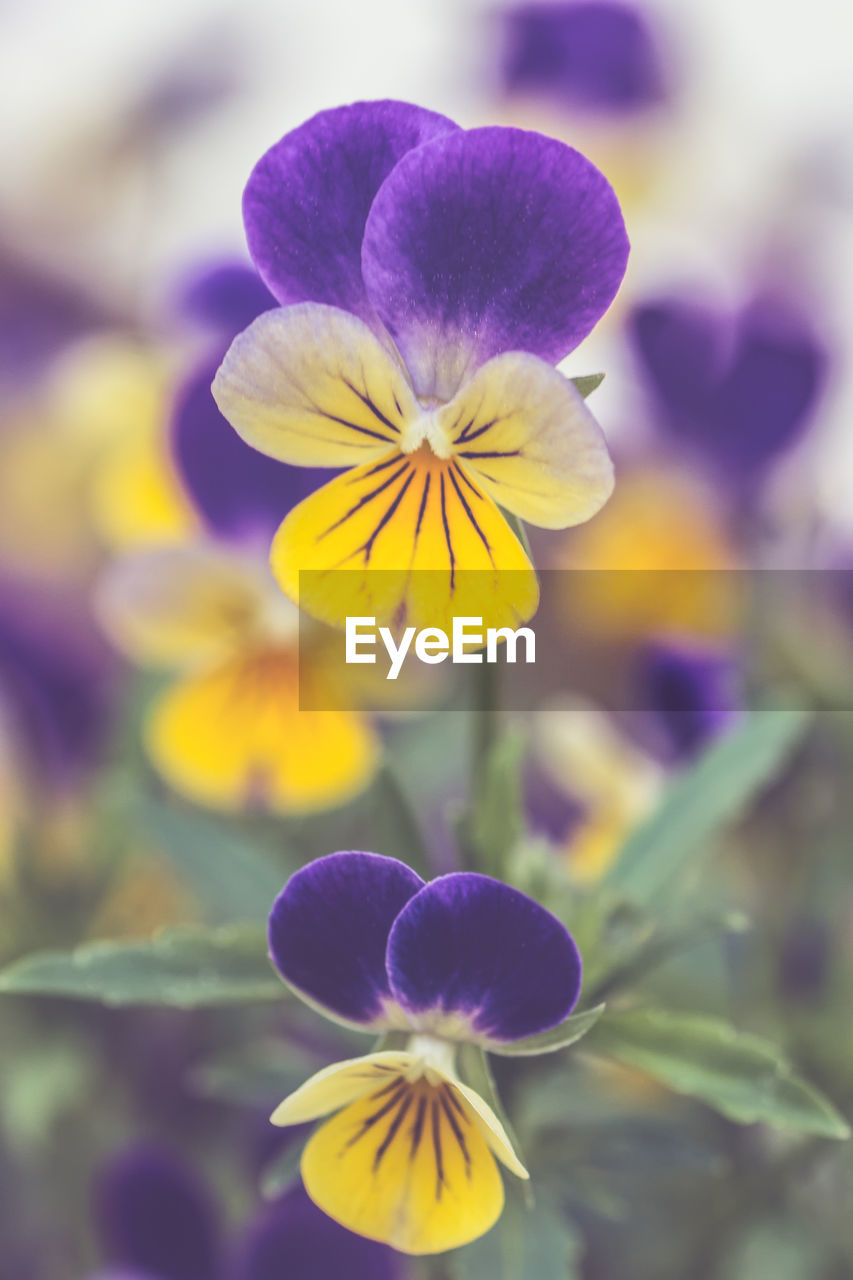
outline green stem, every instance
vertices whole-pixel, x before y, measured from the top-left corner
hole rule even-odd
[[[498,737],[500,725],[499,698],[499,669],[497,665],[484,662],[474,669],[474,693],[472,739],[471,808],[475,806],[484,782],[489,760]]]

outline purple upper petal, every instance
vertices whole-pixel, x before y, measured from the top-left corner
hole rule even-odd
[[[410,868],[397,860],[372,853],[349,851],[334,853],[310,863],[292,876],[273,906],[268,926],[271,957],[288,983],[332,1013],[351,1022],[370,1024],[382,1016],[383,1001],[392,997],[385,965],[385,953],[390,929],[402,908],[424,883]]]
[[[448,134],[411,152],[396,167],[377,194],[366,225],[362,257],[364,279],[372,304],[396,341],[420,394],[448,398],[471,369],[502,351],[524,350],[555,364],[578,345],[609,306],[624,274],[629,246],[616,195],[602,174],[576,150],[537,133],[495,127]]]
[[[213,532],[224,537],[258,536],[267,542],[288,512],[311,492],[330,478],[328,469],[292,467],[264,455],[245,443],[220,412],[213,398],[210,386],[225,352],[219,352],[191,377],[179,395],[171,429],[172,450],[183,482],[195,507]]]
[[[549,1029],[569,1014],[577,1001],[581,983],[581,960],[574,942],[562,923],[532,899],[495,879],[472,873],[454,873],[434,880],[413,897],[397,918],[388,940],[387,965],[393,994],[405,1011],[417,1016],[434,1010],[466,1016],[477,1034],[499,1041],[511,1041]]]
[[[581,0],[577,3],[532,3],[519,5],[502,14],[504,41],[501,78],[507,92],[531,92],[550,97],[566,105],[596,112],[620,113],[643,108],[661,101],[666,95],[660,52],[645,14],[632,5],[605,0]]]
[[[184,285],[181,291],[180,308],[184,314],[222,334],[229,341],[246,327],[260,314],[277,306],[276,300],[265,286],[255,270],[239,262],[223,262],[195,273]]]
[[[361,248],[365,222],[376,192],[399,160],[412,148],[457,126],[443,116],[398,101],[362,102],[319,113],[269,149],[254,168],[245,190],[243,208],[248,245],[253,259],[273,294],[282,304],[309,301],[336,305],[372,323],[375,319],[361,278]]]
[[[672,296],[637,308],[628,330],[660,409],[659,421],[672,434],[729,473],[747,480],[797,440],[805,427],[823,385],[828,355],[810,325],[800,316],[764,300],[729,314],[700,300]]]
[[[96,1190],[96,1212],[105,1254],[113,1267],[152,1276],[159,1280],[216,1280],[220,1275],[220,1247],[217,1217],[209,1192],[191,1170],[165,1149],[145,1145],[128,1149],[101,1172]]]
[[[300,1184],[278,1201],[264,1209],[253,1224],[240,1250],[233,1280],[337,1280],[397,1280],[401,1275],[400,1257],[387,1247],[350,1232],[317,1209]]]

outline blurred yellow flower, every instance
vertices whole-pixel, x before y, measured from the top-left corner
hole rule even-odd
[[[255,805],[283,813],[305,812],[341,803],[368,785],[378,762],[378,742],[364,718],[348,710],[301,711],[297,611],[280,593],[264,564],[211,544],[143,550],[117,562],[104,578],[97,599],[98,612],[109,635],[120,649],[138,663],[176,668],[180,673],[154,701],[145,720],[145,744],[153,764],[171,786],[199,804],[231,811]],[[313,670],[303,671],[302,681],[311,681]]]

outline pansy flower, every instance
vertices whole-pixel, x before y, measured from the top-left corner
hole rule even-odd
[[[311,688],[312,668],[299,667],[298,613],[277,588],[265,563],[235,549],[210,543],[151,549],[116,561],[100,584],[96,605],[103,625],[117,647],[138,663],[175,671],[175,679],[152,701],[144,728],[146,748],[157,770],[176,790],[203,805],[228,810],[257,806],[284,813],[297,813],[341,804],[368,784],[378,763],[378,745],[367,720],[348,710],[300,711],[300,688]]]
[[[272,547],[273,570],[283,590],[309,612],[336,625],[352,614],[431,626],[466,610],[462,570],[478,570],[475,591],[494,624],[530,617],[539,592],[524,548],[499,509],[546,528],[563,528],[592,517],[612,491],[612,468],[600,430],[575,386],[553,367],[583,340],[612,301],[626,266],[628,244],[616,197],[601,173],[574,149],[542,135],[506,128],[460,129],[442,116],[397,101],[363,103],[321,113],[280,140],[258,162],[245,189],[244,212],[249,248],[259,272],[281,306],[259,317],[233,344],[213,384],[217,404],[242,437],[263,452],[293,465],[348,468],[296,507],[279,528]],[[413,575],[431,569],[432,588]]]
[[[300,1165],[306,1190],[319,1207],[347,1228],[411,1254],[437,1253],[464,1244],[489,1230],[501,1212],[505,1195],[496,1160],[521,1179],[529,1177],[506,1130],[490,1104],[456,1074],[457,1049],[466,1042],[497,1051],[556,1026],[572,1011],[580,991],[581,961],[571,936],[557,919],[527,896],[493,879],[474,873],[451,873],[426,884],[402,862],[370,853],[339,851],[298,870],[276,900],[269,920],[271,959],[294,992],[333,1019],[364,1031],[401,1033],[400,1048],[387,1048],[324,1068],[288,1097],[272,1115],[274,1125],[298,1124],[332,1115],[308,1140]]]

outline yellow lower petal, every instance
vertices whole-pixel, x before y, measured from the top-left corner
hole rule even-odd
[[[202,805],[236,811],[252,804],[282,813],[296,813],[336,806],[360,791],[369,783],[378,760],[378,743],[366,720],[345,710],[300,711],[297,661],[293,651],[264,650],[245,654],[174,684],[155,704],[146,727],[146,743],[154,765],[174,789]]]
[[[496,505],[454,459],[439,459],[426,444],[411,455],[390,450],[377,462],[353,470],[335,478],[296,507],[281,525],[272,548],[272,569],[283,590],[308,613],[334,626],[342,626],[347,616],[375,616],[379,625],[451,628],[453,615],[483,617],[485,627],[517,626],[531,617],[538,604],[538,585],[527,555]]]
[[[425,1077],[412,1083],[400,1076],[349,1105],[326,1123],[310,1138],[302,1157],[302,1177],[308,1194],[325,1213],[352,1231],[410,1254],[433,1254],[460,1246],[484,1234],[498,1219],[504,1204],[503,1184],[495,1161],[470,1108],[448,1083],[429,1084]]]

